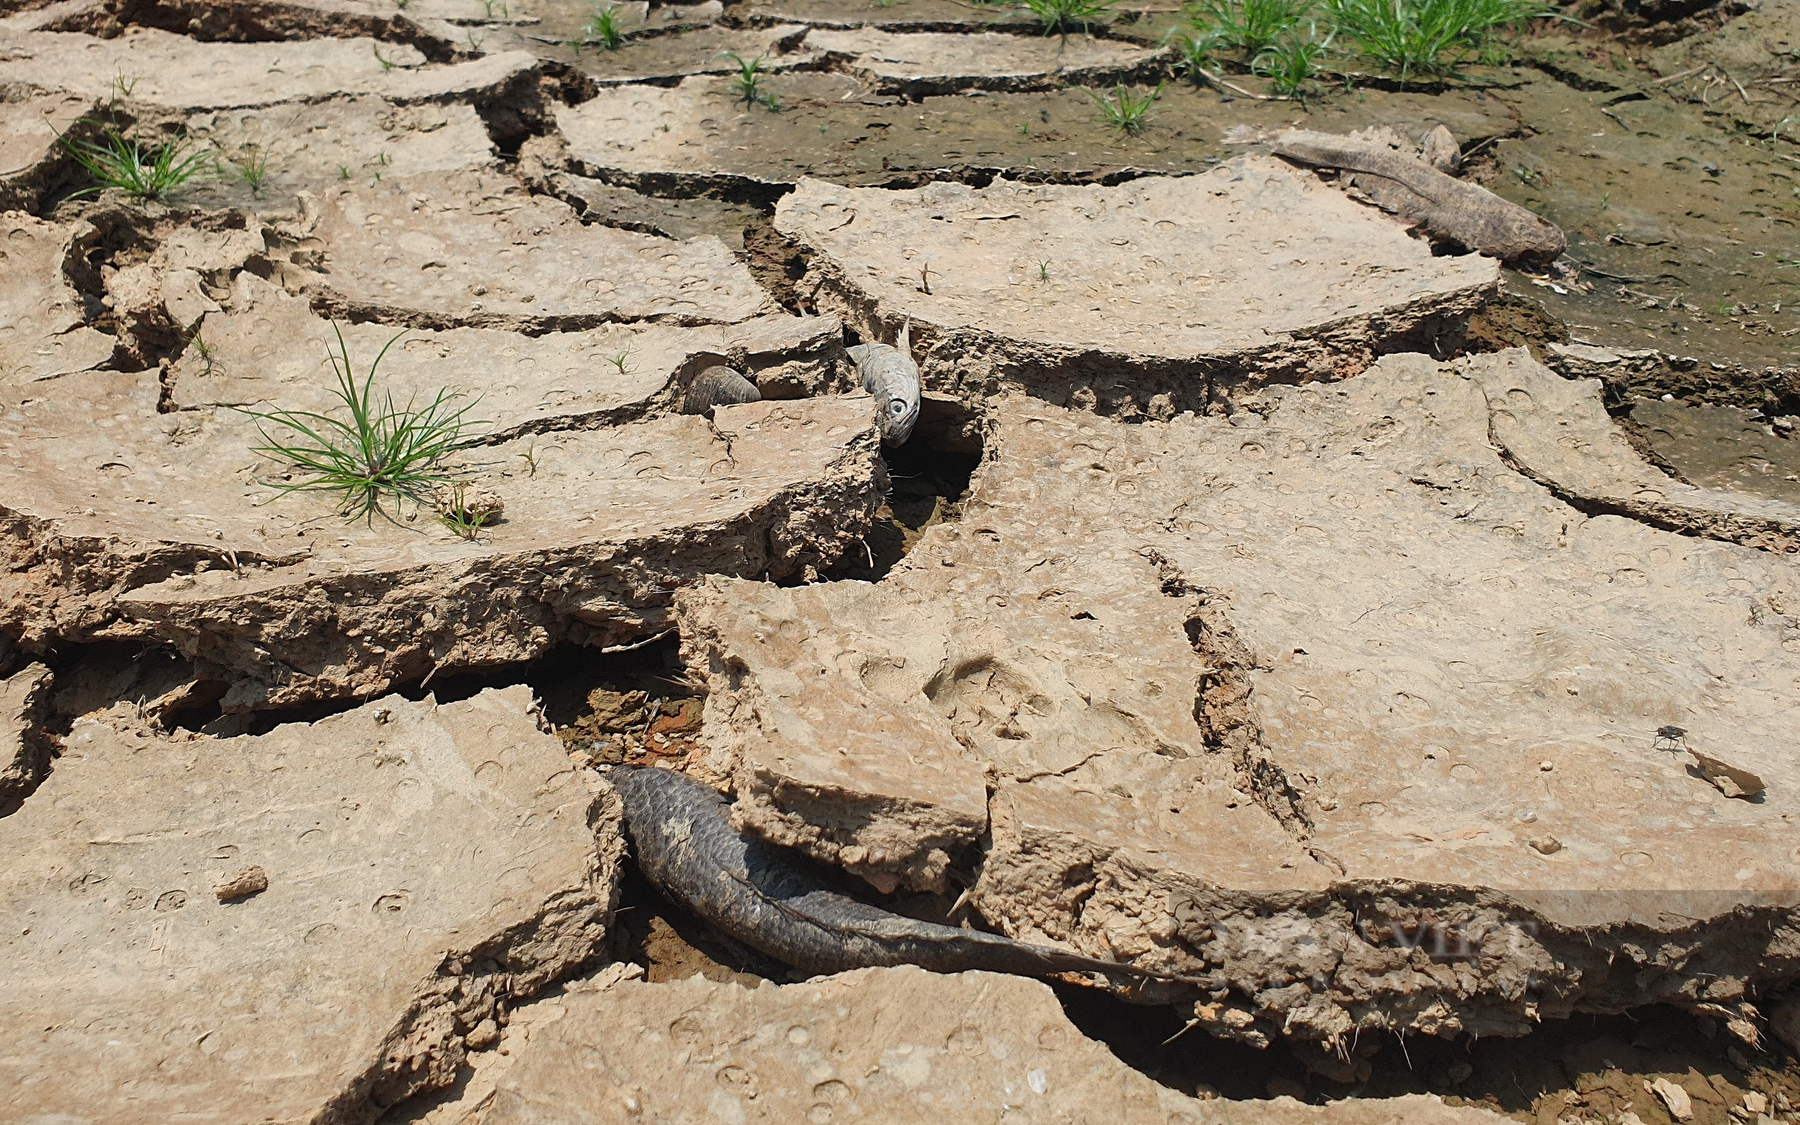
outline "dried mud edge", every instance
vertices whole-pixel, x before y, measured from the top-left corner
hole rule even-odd
[[[1334,381],[1359,375],[1385,354],[1417,351],[1443,359],[1465,348],[1470,317],[1501,296],[1501,282],[1497,281],[1415,301],[1403,308],[1335,320],[1252,347],[1234,348],[1178,359],[1017,339],[974,328],[942,329],[914,320],[912,337],[927,389],[953,395],[977,410],[1008,389],[1017,389],[1050,404],[1128,422],[1169,419],[1182,412],[1219,413],[1270,384]],[[796,292],[820,312],[837,316],[865,339],[890,339],[899,329],[899,318],[883,318],[880,300],[858,290],[824,255],[815,255]]]
[[[583,885],[552,894],[531,917],[464,950],[450,950],[382,1042],[375,1061],[312,1119],[320,1125],[360,1125],[371,1117],[370,1106],[383,1110],[418,1094],[452,1085],[467,1055],[466,1035],[484,1020],[503,1021],[509,1005],[528,999],[606,955],[611,925],[621,897],[624,844],[618,828],[623,808],[609,789],[595,794],[587,808],[587,826],[597,844]]]
[[[1206,670],[1199,681],[1194,714],[1207,752],[1225,755],[1241,789],[1338,880],[1322,890],[1235,892],[1140,863],[1119,850],[1054,832],[1023,832],[1009,815],[1004,788],[990,790],[988,830],[970,900],[1008,933],[1044,933],[1095,957],[1112,957],[1120,921],[1135,940],[1137,957],[1161,970],[1212,978],[1213,989],[1192,1006],[1195,1024],[1218,1036],[1264,1045],[1279,1039],[1316,1042],[1344,1059],[1360,1031],[1523,1036],[1544,1020],[1585,1012],[1611,1014],[1662,1002],[1730,1020],[1754,1018],[1753,997],[1782,989],[1800,976],[1800,914],[1775,895],[1729,891],[1591,891],[1551,888],[1524,892],[1391,880],[1344,880],[1344,864],[1314,844],[1303,792],[1267,752],[1252,704],[1255,656],[1231,626],[1228,598],[1185,581],[1175,565],[1151,551],[1165,596],[1187,600],[1187,637]],[[1577,907],[1601,899],[1616,917],[1590,926],[1559,923],[1528,899]],[[1156,986],[1145,999],[1168,999]]]
[[[432,674],[521,662],[537,657],[557,643],[610,644],[640,639],[664,628],[674,588],[704,572],[783,579],[810,567],[823,569],[869,531],[885,487],[885,475],[842,473],[842,467],[871,451],[872,434],[838,458],[821,483],[790,487],[726,524],[615,543],[534,550],[385,572],[318,577],[245,594],[133,606],[119,603],[124,593],[221,560],[219,549],[169,544],[119,545],[104,537],[60,535],[46,522],[0,509],[0,558],[10,572],[1,586],[0,636],[14,635],[25,652],[41,652],[63,642],[119,640],[168,645],[197,663],[203,677],[233,684],[220,706],[237,711],[366,696]],[[239,566],[260,562],[245,551],[237,556]],[[297,560],[291,557],[267,559],[277,566]]]
[[[1230,892],[1170,873],[1148,871],[1120,852],[1045,834],[1018,837],[997,804],[994,849],[987,858],[971,899],[984,916],[1011,933],[1041,932],[1092,956],[1110,957],[1111,922],[1163,918],[1168,933],[1154,935],[1155,968],[1210,978],[1215,988],[1195,1004],[1194,1017],[1211,1034],[1261,1044],[1283,1039],[1312,1040],[1339,1051],[1361,1031],[1523,1036],[1544,1020],[1580,1013],[1618,1013],[1661,1002],[1729,1019],[1755,1015],[1745,1003],[1791,984],[1800,970],[1800,935],[1791,906],[1779,903],[1749,904],[1732,892],[1633,893],[1642,917],[1587,926],[1558,924],[1520,896],[1485,889],[1385,881],[1347,881],[1318,892]],[[1700,898],[1723,908],[1709,920],[1692,918]],[[1542,891],[1539,898],[1608,895],[1608,891]]]
[[[242,0],[227,4],[198,3],[193,0],[114,0],[103,6],[84,8],[45,23],[40,30],[83,33],[108,38],[127,26],[141,26],[163,30],[202,42],[273,42],[328,38],[368,38],[416,47],[432,64],[456,61],[461,55],[451,44],[426,30],[401,11],[385,17],[348,8],[325,10],[273,0]]]
[[[1714,511],[1616,496],[1597,496],[1578,492],[1531,468],[1512,452],[1490,423],[1489,442],[1506,466],[1547,490],[1560,501],[1587,516],[1616,515],[1658,530],[1692,537],[1732,543],[1777,554],[1800,553],[1800,528],[1791,521],[1728,512]]]
[[[1731,362],[1706,361],[1693,357],[1657,352],[1646,355],[1629,355],[1619,364],[1598,364],[1547,351],[1539,358],[1564,378],[1597,378],[1603,385],[1609,410],[1627,407],[1633,398],[1658,398],[1667,393],[1692,403],[1759,409],[1777,415],[1800,414],[1800,367],[1784,366],[1751,367]]]

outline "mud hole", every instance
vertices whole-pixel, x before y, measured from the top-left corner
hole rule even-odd
[[[1283,1095],[1318,1105],[1424,1094],[1534,1122],[1800,1121],[1796,942],[1788,733],[1800,632],[1791,573],[1800,499],[1800,10],[1793,2],[1579,4],[1449,79],[1407,83],[1335,60],[1302,101],[1276,100],[1241,58],[1196,81],[1164,46],[1182,12],[1121,7],[1097,36],[1047,37],[1016,7],[931,0],[614,4],[605,29],[585,0],[412,0],[399,4],[0,0],[0,723],[0,842],[19,861],[0,895],[22,987],[0,1010],[22,1032],[0,1075],[24,1117],[484,1121],[532,1035],[619,982],[796,985],[794,972],[688,915],[637,872],[597,766],[671,766],[733,789],[745,831],[786,832],[846,890],[883,909],[1231,982],[1151,1006],[1058,978],[1066,1021],[1167,1093],[1254,1117]],[[1464,178],[1557,223],[1570,242],[1558,264],[1517,269],[1433,249],[1358,199],[1227,134],[1387,129],[1410,143],[1441,123],[1456,140]],[[338,413],[321,347],[338,328],[391,411],[448,395],[485,419],[448,480],[393,498],[399,519],[346,520],[334,496],[274,490],[280,411]],[[1433,909],[1504,911],[1562,877],[1582,909],[1529,964],[1447,966],[1355,935],[1343,903],[1375,901],[1421,933]],[[891,343],[910,330],[924,389],[910,441],[884,444],[849,347]],[[202,159],[192,180],[135,194],[86,170],[103,143]],[[761,398],[689,415],[683,393],[711,365],[740,369]],[[783,785],[863,802],[829,831],[778,805]],[[1237,919],[1305,930],[1302,954],[1230,946]],[[1113,127],[1094,100],[1108,89],[1154,98],[1140,132]],[[1701,874],[1656,866],[1689,838],[1735,858]],[[1673,906],[1618,919],[1584,881]],[[1353,983],[1330,995],[1304,962],[1324,947]],[[1596,811],[1550,833],[1539,818],[1586,801]],[[1528,354],[1579,384],[1517,375]],[[1356,877],[1321,840],[1374,856]],[[1708,752],[1760,787],[1720,786]],[[1738,904],[1695,919],[1683,895]],[[1532,619],[1522,585],[1567,619]],[[1479,714],[1445,701],[1489,684]]]

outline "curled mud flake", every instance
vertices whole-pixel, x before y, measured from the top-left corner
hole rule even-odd
[[[1688,752],[1696,760],[1690,770],[1711,784],[1727,797],[1754,801],[1765,793],[1765,784],[1759,776],[1689,747]]]
[[[220,903],[236,902],[258,894],[267,889],[269,885],[269,879],[263,868],[257,865],[246,865],[229,879],[215,886],[214,893]]]

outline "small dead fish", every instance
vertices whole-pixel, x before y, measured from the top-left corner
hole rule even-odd
[[[705,369],[696,377],[683,398],[682,414],[710,416],[714,406],[761,401],[761,395],[756,385],[738,371],[722,365],[715,365]]]
[[[904,322],[895,346],[876,343],[852,346],[847,351],[859,371],[863,388],[875,397],[878,409],[877,422],[884,445],[899,446],[908,440],[919,415],[921,390],[919,368],[910,351],[910,319]]]

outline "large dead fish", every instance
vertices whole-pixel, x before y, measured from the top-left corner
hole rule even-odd
[[[714,789],[671,769],[616,766],[601,771],[622,798],[626,823],[641,872],[651,883],[723,933],[771,957],[810,973],[832,973],[870,966],[917,965],[940,973],[973,969],[1037,976],[1069,972],[1218,985],[1214,978],[1202,980],[1089,957],[1070,950],[1015,940],[1002,935],[921,921],[874,907],[829,887],[790,852],[732,829],[726,800]]]
[[[1453,243],[1507,262],[1526,260],[1548,263],[1566,251],[1566,238],[1559,228],[1543,218],[1480,187],[1446,174],[1425,160],[1378,140],[1296,129],[1266,134],[1239,128],[1227,133],[1226,143],[1256,143],[1285,159],[1312,167],[1334,169],[1346,174],[1346,187],[1354,187],[1379,206],[1417,225],[1431,238]],[[1446,162],[1447,153],[1440,155],[1445,138],[1434,133],[1427,138],[1426,152]]]

